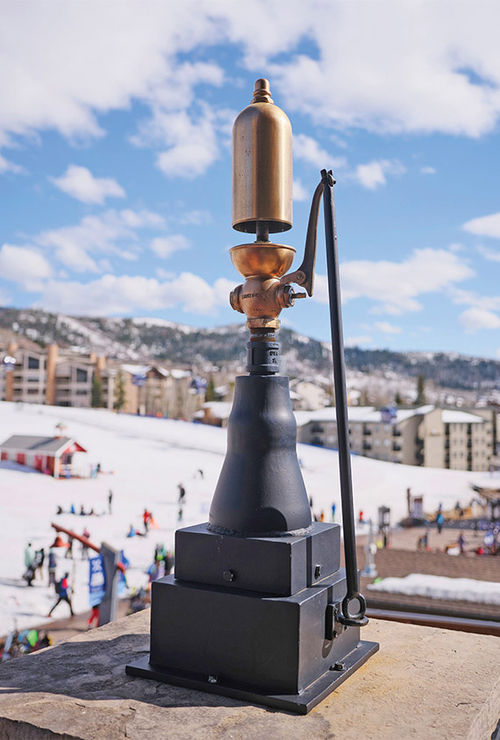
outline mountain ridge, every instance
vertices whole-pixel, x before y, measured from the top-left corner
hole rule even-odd
[[[210,364],[235,369],[243,369],[245,362],[246,327],[242,324],[221,326],[209,329],[193,327],[157,318],[137,317],[124,318],[80,317],[52,313],[37,309],[0,308],[0,329],[8,330],[42,346],[54,342],[78,352],[97,352],[124,361],[167,361],[171,363],[202,366]],[[363,373],[396,374],[413,378],[420,374],[442,387],[468,390],[491,389],[498,388],[500,383],[500,361],[464,355],[454,352],[398,352],[386,349],[364,349],[357,347],[346,347],[345,352],[347,368]],[[320,375],[331,377],[331,349],[329,344],[283,327],[279,334],[282,358],[282,371],[299,377],[310,378]]]

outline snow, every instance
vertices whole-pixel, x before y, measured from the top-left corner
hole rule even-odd
[[[500,583],[464,578],[453,578],[441,576],[418,574],[412,574],[401,578],[392,577],[386,578],[375,584],[368,584],[369,590],[421,596],[438,599],[457,600],[485,604],[500,605]]]
[[[456,410],[451,410],[445,409],[442,413],[442,417],[443,423],[483,423],[485,418],[470,413]]]
[[[203,409],[209,409],[213,417],[224,420],[228,418],[231,412],[232,406],[232,402],[215,401],[207,402],[203,404]]]
[[[142,376],[147,374],[151,369],[151,365],[129,364],[122,364],[121,367],[122,370],[134,376]]]
[[[0,492],[2,531],[0,544],[0,636],[11,629],[16,618],[19,629],[42,622],[55,598],[45,582],[36,581],[31,589],[20,579],[24,570],[23,550],[29,541],[35,549],[49,546],[54,538],[51,521],[80,532],[88,526],[92,541],[98,544],[103,540],[124,551],[131,562],[128,581],[133,585],[146,583],[145,569],[151,564],[155,543],[162,542],[171,549],[175,530],[178,526],[177,485],[182,481],[187,491],[182,527],[207,521],[210,503],[224,458],[226,446],[226,430],[201,424],[120,414],[102,410],[0,403],[0,442],[12,434],[52,435],[57,422],[65,421],[68,434],[88,450],[92,460],[99,461],[104,472],[94,479],[57,480],[22,466],[0,463]],[[393,523],[406,515],[406,488],[411,487],[413,494],[423,494],[425,511],[434,511],[442,501],[444,509],[453,508],[457,500],[464,504],[471,499],[470,483],[491,487],[495,482],[490,474],[414,467],[387,463],[358,456],[352,456],[355,511],[363,510],[365,517],[377,519],[377,506],[390,505]],[[298,444],[298,453],[308,493],[313,499],[315,512],[325,511],[328,518],[332,501],[340,508],[337,452]],[[63,575],[66,564],[75,590],[75,611],[86,611],[88,566],[85,561],[60,560],[58,573]],[[130,524],[141,530],[143,507],[151,509],[159,527],[146,537],[125,538]],[[82,503],[87,511],[93,507],[101,516],[55,515],[57,504],[68,510],[72,502],[78,511]],[[110,488],[114,491],[113,514],[107,515],[107,495]],[[53,616],[64,616],[68,605],[61,604]],[[200,467],[204,473],[203,480],[198,474]],[[79,545],[75,543],[74,550],[79,554]]]
[[[198,330],[197,329],[189,326],[172,322],[161,318],[149,317],[137,317],[132,319],[132,323],[137,326],[141,326],[143,325],[174,329],[187,334]]]

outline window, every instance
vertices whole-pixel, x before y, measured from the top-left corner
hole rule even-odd
[[[84,382],[86,383],[88,379],[88,372],[85,370],[78,368],[77,367],[76,376],[76,381],[77,383]]]
[[[39,394],[39,390],[36,388],[28,388],[27,390],[27,394],[32,395],[37,394],[37,395]]]
[[[28,369],[39,369],[40,365],[40,363],[39,358],[34,357],[32,356],[28,356]]]

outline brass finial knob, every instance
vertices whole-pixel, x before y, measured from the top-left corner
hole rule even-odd
[[[271,97],[270,84],[268,80],[264,78],[256,79],[253,95],[252,103],[256,103],[263,102],[272,103],[274,102]]]

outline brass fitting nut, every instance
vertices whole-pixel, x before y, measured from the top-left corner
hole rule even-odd
[[[242,285],[238,285],[235,289],[230,292],[229,298],[231,307],[235,310],[241,313],[244,313],[240,301],[241,291],[243,287]]]

